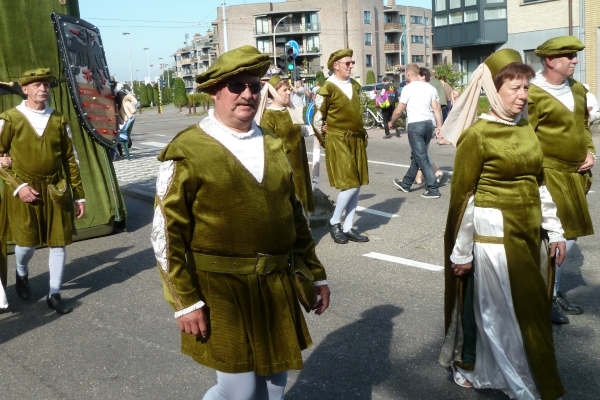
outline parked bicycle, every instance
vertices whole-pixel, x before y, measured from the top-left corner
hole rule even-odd
[[[377,113],[373,112],[371,108],[368,107],[368,102],[363,102],[363,127],[366,129],[371,129],[377,127],[385,129],[382,115],[380,109],[377,109]],[[405,123],[406,113],[404,112],[396,124],[396,132],[398,133],[405,129]]]

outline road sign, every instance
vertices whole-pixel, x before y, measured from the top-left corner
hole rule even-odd
[[[300,50],[299,44],[296,41],[292,40],[289,41],[285,44],[293,49],[293,56],[295,59],[298,55]]]

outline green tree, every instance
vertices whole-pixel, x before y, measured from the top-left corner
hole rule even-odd
[[[321,86],[323,86],[326,80],[325,76],[323,72],[324,71],[318,71],[316,74],[315,80],[319,82]]]
[[[140,96],[140,85],[138,81],[134,81],[133,86],[133,92],[135,97],[139,100]]]
[[[156,85],[153,85],[153,89],[154,101],[155,105],[158,105],[161,99],[160,98],[158,88],[158,84],[154,84]]]
[[[173,103],[177,106],[187,106],[188,100],[186,93],[185,86],[183,79],[179,77],[175,79],[173,88]]]
[[[448,63],[443,64],[439,64],[433,67],[433,70],[435,70],[438,79],[444,77],[447,83],[454,89],[462,89],[463,85],[462,83],[462,79],[466,74],[466,72],[462,72],[458,70],[458,64]]]
[[[154,98],[154,91],[152,86],[149,82],[148,84],[146,84],[148,99],[149,103],[152,104],[156,104],[156,100]]]
[[[374,84],[376,83],[376,79],[375,74],[372,70],[368,70],[367,72],[366,79],[366,83],[364,83],[368,85],[370,84]]]
[[[143,84],[139,86],[140,98],[140,102],[142,107],[148,107],[150,103],[148,96],[148,93],[146,85],[143,85]]]

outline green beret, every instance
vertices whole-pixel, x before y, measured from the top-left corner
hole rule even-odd
[[[34,82],[38,82],[42,81],[47,82],[53,82],[56,78],[53,76],[50,68],[38,68],[36,69],[28,70],[24,72],[22,76],[18,80],[18,84],[21,86],[25,86]]]
[[[495,52],[489,57],[484,61],[490,71],[493,79],[504,67],[514,62],[522,63],[522,59],[519,52],[509,48],[505,48],[507,49],[502,49]]]
[[[196,76],[197,89],[205,89],[232,76],[243,72],[261,78],[267,71],[271,63],[270,57],[266,54],[260,53],[257,48],[249,45],[245,45],[222,54],[212,65],[207,71]]]
[[[327,65],[329,70],[333,70],[333,64],[337,61],[345,57],[352,57],[353,55],[353,50],[351,49],[341,49],[331,53],[330,57],[329,57]]]
[[[585,45],[579,41],[576,37],[572,36],[560,36],[548,40],[536,48],[535,55],[539,57],[549,57],[581,51],[585,48]]]
[[[283,79],[278,75],[274,75],[269,79],[268,83],[272,85],[274,87]]]

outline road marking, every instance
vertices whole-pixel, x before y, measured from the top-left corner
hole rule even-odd
[[[431,264],[421,262],[407,259],[374,252],[369,253],[362,255],[367,257],[396,263],[415,267],[429,270],[438,272],[443,270],[443,267]]]
[[[384,217],[391,218],[398,217],[398,215],[396,214],[392,214],[376,210],[374,210],[367,208],[359,206],[357,206],[356,210]]]
[[[140,142],[136,144],[139,145],[144,145],[154,147],[163,148],[168,144],[166,143],[158,142],[154,142],[148,141],[150,142]]]
[[[167,135],[161,134],[156,134],[156,136],[164,137]]]

